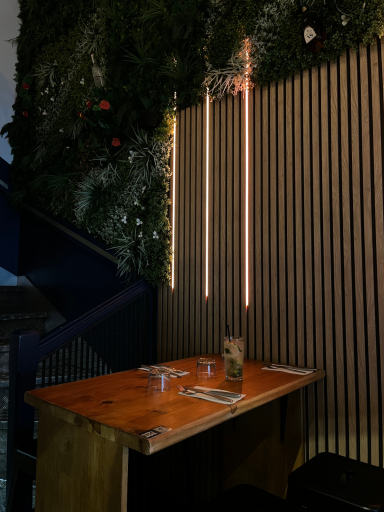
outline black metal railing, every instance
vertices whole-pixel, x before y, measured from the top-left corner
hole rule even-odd
[[[66,323],[53,331],[41,340],[35,331],[17,331],[12,334],[10,345],[9,378],[9,396],[7,450],[7,489],[8,489],[13,465],[14,453],[16,448],[29,452],[36,434],[35,424],[36,416],[32,407],[24,402],[24,393],[29,390],[98,376],[134,368],[144,364],[153,364],[156,360],[157,328],[157,290],[141,279],[123,292],[75,321]],[[31,485],[26,508],[28,512],[32,509],[32,483]]]

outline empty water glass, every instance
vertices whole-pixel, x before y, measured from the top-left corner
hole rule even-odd
[[[197,362],[197,366],[196,373],[197,377],[200,378],[204,379],[205,378],[216,377],[217,373],[216,372],[216,360],[211,358],[199,358]]]
[[[158,368],[154,368],[149,371],[148,375],[147,392],[163,392],[171,390],[171,376],[169,371],[165,369]]]

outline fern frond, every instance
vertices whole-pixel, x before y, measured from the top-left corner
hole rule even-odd
[[[144,43],[143,38],[135,38],[132,44],[136,51],[135,54],[125,49],[124,59],[125,61],[136,65],[137,67],[136,71],[140,71],[142,73],[144,67],[154,62],[153,58],[149,57],[148,52],[149,45]]]
[[[104,188],[102,182],[96,177],[94,173],[92,173],[87,176],[79,183],[78,188],[75,192],[76,199],[75,208],[78,214],[84,213],[90,206],[98,203],[102,196],[104,192]]]
[[[35,70],[35,76],[37,77],[38,87],[44,87],[45,81],[49,78],[50,83],[52,87],[56,85],[56,81],[57,65],[56,61],[53,63],[46,62],[40,64]]]
[[[190,50],[185,58],[181,58],[179,54],[172,57],[168,57],[168,65],[160,67],[160,73],[170,78],[173,82],[176,90],[184,89],[186,85],[192,81],[199,69],[199,63],[197,59],[197,53]]]
[[[30,189],[35,192],[36,191],[43,191],[45,187],[47,175],[45,174],[39,174],[35,179],[30,182]]]
[[[11,205],[15,208],[20,208],[26,195],[26,190],[19,190],[21,191],[16,191],[8,194],[7,197]]]
[[[116,256],[118,260],[117,271],[117,275],[120,277],[127,277],[128,282],[133,274],[139,274],[145,264],[148,265],[148,256],[145,247],[146,237],[140,238],[135,238],[131,236],[127,236],[123,234],[123,238],[119,239],[119,244],[114,248],[116,251]]]
[[[137,183],[143,176],[148,183],[151,183],[152,176],[156,173],[158,166],[158,160],[156,155],[159,145],[159,143],[152,137],[150,137],[146,131],[141,129],[134,130],[134,137],[131,138],[131,143],[129,146],[129,151],[130,155],[129,160],[131,163],[132,174]]]
[[[70,138],[74,139],[78,138],[81,132],[85,126],[85,123],[81,118],[77,117],[71,124],[67,126],[66,133],[66,135]]]

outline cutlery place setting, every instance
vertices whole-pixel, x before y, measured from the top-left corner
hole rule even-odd
[[[245,394],[240,394],[224,390],[208,388],[199,386],[191,387],[184,387],[180,385],[176,385],[180,391],[179,395],[189,396],[201,399],[219,403],[223,403],[229,405],[235,403],[240,400],[246,396]]]
[[[274,371],[293,374],[302,375],[308,375],[318,370],[315,368],[309,368],[301,367],[271,363],[266,365],[266,366],[261,369],[265,370]]]
[[[165,365],[160,365],[156,364],[154,365],[143,365],[139,368],[138,369],[143,371],[150,372],[155,369],[160,369],[168,371],[171,377],[176,378],[180,378],[183,376],[191,374],[189,373],[191,372],[179,370],[169,366]]]
[[[240,337],[231,336],[229,326],[227,326],[227,336],[224,337],[224,341],[222,346],[221,367],[225,374],[225,379],[229,387],[231,382],[238,382],[243,380],[244,351],[244,340]],[[178,369],[166,364],[143,365],[137,369],[148,372],[148,377],[147,392],[150,393],[170,391],[172,378],[180,379],[184,376],[190,375],[191,372]],[[187,397],[229,405],[233,404],[245,397],[246,395],[222,389],[217,389],[195,385],[183,386],[177,382],[178,394]],[[217,374],[216,359],[211,357],[199,357],[196,361],[196,378],[197,382],[204,381],[208,383],[211,378],[216,378]],[[318,369],[294,366],[286,364],[277,364],[271,362],[264,365],[261,370],[273,371],[292,374],[299,376],[305,376],[317,371]]]

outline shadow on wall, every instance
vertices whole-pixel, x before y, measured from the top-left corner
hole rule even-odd
[[[15,98],[15,94],[14,87],[12,88],[8,78],[0,71],[0,128],[11,120],[13,112],[12,106]],[[11,149],[8,142],[8,139],[1,137],[0,140],[0,155],[6,162],[10,163],[12,159],[11,153]],[[0,53],[0,62],[2,62],[2,56]]]
[[[18,18],[19,10],[18,0],[7,0],[0,2],[0,61],[1,65],[0,80],[0,127],[10,121],[13,113],[12,108],[15,97],[15,84],[14,79],[16,59],[16,47],[6,41],[16,37],[19,32],[19,20]],[[12,159],[11,150],[7,139],[0,138],[0,156],[9,163]]]

